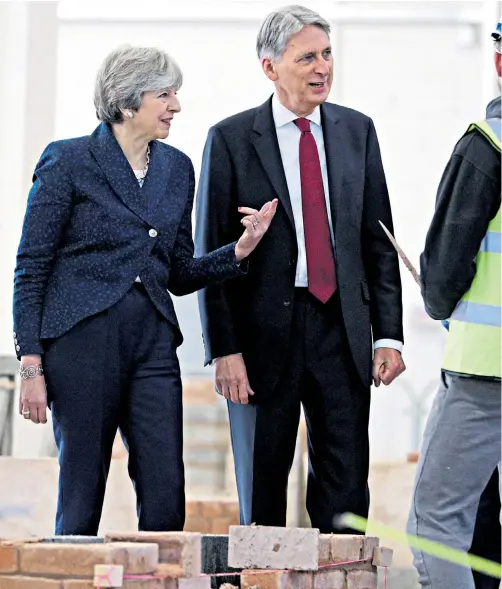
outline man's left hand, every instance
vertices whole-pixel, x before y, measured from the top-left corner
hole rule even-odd
[[[404,372],[406,368],[400,352],[392,348],[382,347],[376,349],[374,353],[373,366],[373,381],[375,386],[378,387],[382,383],[387,386],[391,384],[397,376]]]

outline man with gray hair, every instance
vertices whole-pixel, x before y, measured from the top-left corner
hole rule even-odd
[[[378,223],[379,219],[392,229],[391,209],[375,128],[371,119],[356,111],[326,102],[331,88],[333,68],[329,23],[311,9],[292,5],[269,14],[258,33],[257,51],[264,74],[274,83],[275,93],[263,105],[231,117],[211,127],[205,148],[197,199],[196,250],[201,255],[228,241],[240,231],[237,206],[258,206],[276,195],[280,199],[273,226],[249,260],[249,274],[219,286],[210,286],[200,293],[199,300],[207,363],[214,363],[216,388],[228,401],[232,441],[242,524],[281,525],[286,524],[286,490],[293,457],[302,404],[308,429],[309,461],[307,508],[313,526],[326,533],[334,530],[334,516],[347,511],[368,516],[368,427],[371,382],[389,384],[405,369],[400,353],[403,340],[401,288],[398,258]]]

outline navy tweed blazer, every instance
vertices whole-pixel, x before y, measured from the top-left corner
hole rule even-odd
[[[152,141],[149,168],[143,187],[138,182],[109,126],[101,123],[92,135],[54,142],[48,145],[36,167],[29,196],[17,258],[14,282],[14,342],[17,356],[43,353],[43,340],[60,336],[82,320],[108,308],[122,298],[139,275],[157,309],[173,325],[179,346],[182,337],[169,292],[179,296],[244,273],[235,260],[234,242],[200,258],[194,258],[191,220],[195,185],[193,167],[189,158],[178,150],[159,141]]]

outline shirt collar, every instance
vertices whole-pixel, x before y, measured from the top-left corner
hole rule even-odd
[[[272,110],[275,126],[277,128],[281,127],[287,124],[291,123],[299,117],[281,104],[281,103],[274,92],[272,99]],[[321,119],[320,108],[318,105],[311,114],[304,117],[319,126],[321,126]]]

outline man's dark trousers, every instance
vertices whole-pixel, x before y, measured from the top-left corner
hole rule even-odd
[[[304,409],[308,433],[309,465],[307,492],[307,508],[313,527],[319,528],[322,533],[339,532],[334,523],[335,516],[348,511],[367,517],[369,504],[367,483],[369,458],[368,427],[370,403],[370,390],[361,383],[351,356],[341,314],[339,297],[337,291],[327,304],[322,304],[304,288],[296,288],[292,326],[289,341],[289,351],[278,386],[267,398],[260,398],[258,390],[252,404],[244,405],[228,402],[242,525],[254,522],[259,525],[284,526],[286,522],[287,481],[294,455],[301,405]]]

